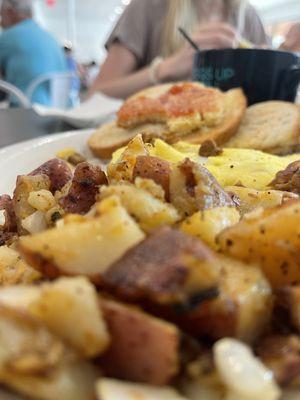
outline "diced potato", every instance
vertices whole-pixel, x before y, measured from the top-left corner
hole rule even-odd
[[[77,354],[62,341],[47,330],[45,326],[25,312],[11,307],[6,306],[0,303],[0,382],[28,397],[39,400],[94,400],[94,384],[99,374],[98,369],[79,358]]]
[[[56,205],[56,202],[54,197],[52,193],[48,190],[42,189],[42,190],[31,192],[30,193],[28,197],[28,201],[29,205],[39,211],[44,212],[48,211]]]
[[[170,163],[159,158],[150,156],[137,156],[135,166],[133,172],[132,182],[135,182],[141,178],[144,181],[153,182],[160,188],[163,193],[162,197],[169,201],[169,193],[170,179],[171,167]]]
[[[253,342],[264,333],[270,322],[272,310],[272,292],[269,284],[263,275],[259,268],[243,264],[234,260],[227,258],[219,257],[215,261],[221,269],[220,282],[218,288],[219,292],[219,296],[214,299],[205,302],[199,305],[195,310],[188,314],[182,316],[179,322],[183,329],[187,328],[192,334],[195,333],[199,335],[208,335],[216,339],[229,336],[238,338],[246,342]]]
[[[20,396],[11,392],[8,392],[5,388],[5,390],[1,388],[0,391],[0,396],[1,400],[24,400],[24,397],[20,397]]]
[[[29,204],[28,200],[30,193],[36,191],[45,190],[49,190],[50,186],[50,180],[47,175],[23,176],[18,176],[16,186],[13,197],[14,207],[17,219],[18,228],[19,234],[25,234],[27,233],[21,225],[21,221],[29,216],[37,210]]]
[[[151,305],[151,311],[168,318],[194,337],[208,336],[216,339],[228,336],[233,336],[246,341],[253,341],[264,332],[270,321],[272,306],[272,292],[269,284],[259,267],[246,265],[236,260],[219,255],[208,248],[204,243],[184,233],[168,227],[164,227],[151,233],[144,241],[129,251],[116,263],[103,274],[102,285],[127,300]]]
[[[283,395],[281,400],[298,400],[300,397],[300,390],[298,389],[288,389],[283,391]]]
[[[158,387],[139,384],[125,382],[119,381],[113,379],[101,378],[97,383],[97,395],[98,400],[188,400],[183,397],[177,392],[174,389],[166,387]]]
[[[236,205],[228,193],[223,189],[210,172],[199,164],[187,159],[182,163],[173,168],[170,174],[170,201],[184,217],[190,216],[200,210],[210,209],[220,207],[235,207]]]
[[[8,286],[20,284],[29,284],[41,278],[41,274],[31,267],[22,260],[18,252],[13,249],[6,246],[0,246],[0,286]]]
[[[276,301],[277,305],[284,309],[284,312],[288,317],[291,323],[298,333],[300,333],[300,286],[298,285],[296,286],[288,286],[283,288],[276,291]]]
[[[107,172],[108,178],[110,182],[130,181],[132,180],[133,172],[137,156],[145,155],[149,155],[147,147],[144,143],[141,135],[137,135],[135,138],[130,141],[126,148],[118,152],[118,157],[116,158],[114,157],[112,162],[107,166]]]
[[[63,338],[83,355],[87,357],[91,357],[101,354],[107,347],[109,343],[109,336],[100,308],[99,310],[97,295],[95,288],[86,278],[79,277],[77,278],[61,278],[53,283],[45,284],[41,287],[41,293],[39,298],[29,306],[29,312],[44,323],[48,328],[58,336]]]
[[[274,287],[280,287],[290,284],[300,282],[300,260],[299,256],[300,246],[300,201],[291,201],[282,206],[270,209],[263,210],[261,209],[253,215],[249,215],[237,224],[227,229],[220,234],[219,241],[223,252],[246,262],[254,262],[260,265],[266,276]]]
[[[99,309],[97,293],[92,284],[86,278],[80,277],[75,278],[61,278],[52,283],[47,283],[37,286],[22,286],[6,288],[0,290],[0,304],[18,309],[41,321],[50,331],[54,333],[76,349],[79,353],[86,357],[93,357],[102,353],[107,347],[109,343],[109,335],[100,309]]]
[[[112,185],[107,187],[103,187],[101,191],[101,197],[104,198],[114,195],[120,199],[122,205],[130,215],[134,217],[142,229],[147,232],[164,225],[173,225],[181,218],[174,206],[154,197],[147,191],[137,187],[132,184],[120,184],[118,185]]]
[[[108,351],[102,359],[101,365],[105,373],[109,376],[116,376],[123,379],[138,382],[142,382],[150,384],[161,385],[169,384],[172,379],[178,375],[180,367],[180,350],[181,334],[178,328],[172,324],[154,317],[138,309],[119,303],[102,299],[100,303],[111,334],[111,345]],[[133,360],[133,362],[128,362],[128,360]]]
[[[181,225],[180,229],[184,232],[193,236],[197,237],[202,240],[212,248],[217,250],[219,246],[216,241],[217,235],[225,229],[239,222],[240,218],[240,214],[235,208],[231,207],[221,207],[197,212],[190,217],[185,220]]]
[[[84,217],[77,216],[66,219],[67,223],[61,223],[57,227],[35,235],[21,238],[20,240],[19,247],[26,260],[44,274],[52,278],[61,275],[83,275],[97,279],[109,266],[120,258],[127,250],[143,240],[145,236],[139,227],[120,204],[119,200],[115,196],[104,200],[96,209],[96,215],[92,217],[88,216]]]
[[[7,370],[13,373],[22,375],[27,374],[33,375],[46,373],[60,365],[65,358],[70,357],[74,359],[75,355],[63,344],[62,340],[53,335],[39,322],[31,318],[25,313],[11,307],[8,307],[0,303],[0,329],[1,333],[0,342],[0,382],[1,376]]]
[[[250,212],[259,207],[266,208],[270,208],[281,205],[286,198],[298,197],[297,196],[280,191],[276,190],[257,190],[249,188],[236,186],[231,186],[226,188],[226,191],[233,193],[238,196],[241,201],[239,209],[243,215]]]
[[[172,311],[181,307],[185,310],[196,306],[207,298],[215,298],[218,294],[216,290],[220,279],[220,265],[214,253],[203,243],[197,239],[178,230],[166,226],[153,231],[143,242],[128,251],[122,258],[109,268],[102,276],[102,283],[103,287],[111,289],[130,302],[152,303],[170,307]]]
[[[260,359],[272,372],[278,384],[282,387],[299,387],[300,369],[300,336],[295,334],[276,334],[272,333],[262,338],[263,339],[256,344],[255,352]],[[276,314],[278,309],[276,307]],[[286,332],[288,332],[287,328]]]
[[[95,383],[100,376],[100,371],[91,364],[84,361],[71,362],[67,363],[47,376],[17,375],[11,372],[0,373],[0,380],[8,386],[23,394],[28,398],[38,400],[95,400]]]
[[[181,389],[185,396],[190,400],[224,400],[226,391],[224,387],[219,383],[208,384],[201,379],[185,379],[181,384]]]

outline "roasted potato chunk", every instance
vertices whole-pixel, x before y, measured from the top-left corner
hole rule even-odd
[[[30,173],[29,175],[32,176],[46,175],[49,179],[50,183],[50,187],[49,188],[53,195],[56,191],[60,190],[71,180],[73,175],[68,163],[64,161],[57,158],[55,158],[46,162]]]
[[[220,234],[219,241],[223,252],[229,255],[247,262],[254,262],[259,264],[268,279],[275,288],[280,287],[294,283],[300,282],[300,260],[299,256],[300,244],[300,201],[291,201],[282,206],[270,209],[254,211],[253,214],[244,219],[232,227],[227,229]]]
[[[133,181],[138,177],[146,179],[152,179],[156,183],[160,185],[163,189],[165,194],[165,199],[168,200],[169,198],[169,191],[171,167],[169,162],[163,160],[159,158],[150,156],[138,156],[133,170]]]
[[[98,400],[114,400],[112,399],[124,400],[188,400],[180,395],[173,388],[167,387],[158,387],[152,386],[119,381],[113,379],[103,378],[97,382],[97,392]]]
[[[285,316],[291,324],[297,331],[300,335],[300,286],[299,285],[295,286],[289,286],[283,287],[279,289],[275,292],[276,304],[283,312]]]
[[[132,184],[124,184],[112,185],[107,187],[103,187],[101,191],[101,199],[115,195],[120,199],[122,206],[126,209],[129,214],[135,218],[137,222],[144,231],[147,232],[164,225],[173,225],[181,218],[174,206],[154,197],[147,191]]]
[[[136,162],[138,156],[148,156],[149,154],[147,147],[144,143],[141,135],[137,135],[134,139],[133,138],[124,150],[123,150],[121,154],[117,159],[112,161],[108,166],[107,170],[108,178],[110,182],[118,182],[127,181],[131,182],[133,177],[133,172]]]
[[[180,325],[185,330],[198,337],[203,335],[218,339],[228,336],[235,337],[246,342],[253,342],[264,333],[270,324],[273,305],[272,291],[268,282],[260,270],[256,267],[243,264],[227,258],[216,256],[214,263],[218,264],[221,269],[218,288],[219,296],[213,299],[209,299],[203,302],[197,307],[180,315],[173,315],[172,320]]]
[[[168,384],[179,372],[180,363],[179,360],[179,351],[181,336],[178,328],[174,325],[156,318],[137,309],[117,302],[101,299],[100,304],[111,335],[111,344],[108,350],[101,359],[101,366],[107,375],[127,380],[158,385]],[[128,360],[134,360],[134,362],[128,362]]]
[[[130,300],[139,300],[148,299],[161,304],[184,304],[201,294],[208,292],[218,284],[219,272],[219,266],[213,263],[214,257],[209,248],[196,239],[179,231],[165,226],[153,232],[142,242],[130,250],[119,260],[110,267],[102,276],[103,285]]]
[[[74,351],[66,346],[59,338],[48,331],[44,325],[24,312],[1,304],[0,321],[0,382],[21,393],[33,399],[44,400],[92,400],[94,392],[93,385],[99,375],[99,371],[88,363],[81,360]]]
[[[145,236],[139,227],[120,204],[118,198],[114,197],[106,199],[95,208],[96,216],[77,216],[69,218],[65,218],[65,223],[57,227],[35,235],[21,238],[19,244],[20,250],[29,264],[40,270],[43,274],[51,278],[54,278],[60,275],[83,275],[92,278],[97,278],[107,268],[114,262],[118,260],[126,251],[144,239]]]
[[[239,222],[240,218],[240,215],[236,208],[230,207],[221,207],[219,208],[215,208],[208,210],[200,211],[194,214],[183,222],[180,227],[181,230],[186,233],[196,237],[202,240],[212,248],[216,250],[220,247],[219,246],[216,240],[218,235],[225,229]]]
[[[283,386],[287,386],[295,383],[299,384],[300,372],[300,337],[295,335],[281,336],[283,335],[272,335],[265,338],[257,344],[256,352],[266,366],[272,370],[278,383]]]
[[[95,383],[100,376],[100,371],[90,363],[83,361],[74,361],[71,363],[67,363],[46,376],[41,375],[33,376],[29,374],[17,375],[11,371],[0,373],[0,381],[22,394],[31,399],[42,400],[95,400]]]
[[[6,306],[1,303],[0,307],[1,311],[0,326],[1,333],[0,352],[0,382],[2,372],[6,370],[20,374],[44,374],[61,363],[64,358],[71,356],[71,352],[66,348],[61,340],[50,333],[41,323],[18,310],[11,307]]]
[[[91,283],[86,278],[80,277],[75,278],[60,278],[54,282],[42,284],[38,286],[24,286],[12,287],[0,290],[0,303],[20,310],[42,322],[49,330],[65,340],[68,344],[72,346],[82,355],[86,357],[90,357],[99,355],[108,347],[109,341],[109,335],[101,311],[98,306],[98,300],[96,291]]]
[[[14,208],[14,204],[12,198],[8,195],[3,195],[1,196],[0,197],[0,210],[5,212],[4,213],[4,219],[5,217],[4,225],[1,226],[1,231],[5,232],[6,233],[16,233],[17,231],[17,224],[15,212]],[[2,245],[1,241],[0,245]]]
[[[40,279],[42,275],[37,271],[31,267],[23,260],[21,258],[18,252],[13,249],[3,245],[0,249],[0,286],[10,286],[20,284],[29,284]]]
[[[0,388],[0,396],[1,400],[23,400],[25,399],[17,394],[11,392],[6,389]]]
[[[117,262],[104,273],[102,283],[106,289],[123,299],[144,304],[146,308],[150,307],[151,312],[174,322],[195,337],[208,336],[216,339],[226,336],[234,336],[246,341],[252,341],[263,333],[270,321],[272,306],[272,295],[270,286],[259,268],[248,266],[240,262],[219,256],[198,240],[180,232],[169,228],[163,228],[153,233],[143,242],[129,251]]]
[[[30,193],[42,190],[49,190],[50,186],[50,180],[47,175],[36,175],[34,176],[18,176],[15,190],[13,196],[13,201],[15,213],[17,220],[18,232],[20,235],[28,233],[22,226],[22,220],[28,217],[34,213],[37,210],[29,204],[28,200]]]
[[[209,171],[200,165],[187,159],[172,170],[170,176],[170,201],[179,211],[183,216],[189,216],[200,210],[204,210],[218,207],[235,206],[235,204],[231,198],[219,184]]]
[[[74,176],[67,194],[58,201],[60,205],[66,213],[86,214],[96,202],[96,196],[99,192],[100,186],[107,184],[107,177],[100,167],[86,162],[78,164],[74,172]]]

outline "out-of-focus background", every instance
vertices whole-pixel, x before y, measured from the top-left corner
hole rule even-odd
[[[34,10],[34,19],[40,26],[53,35],[61,46],[71,49],[70,58],[76,62],[77,68],[76,73],[79,74],[81,82],[81,92],[88,89],[97,75],[106,56],[106,51],[104,45],[109,34],[131,0],[33,0]],[[300,8],[299,4],[300,0],[250,0],[260,15],[267,31],[272,39],[272,43],[275,48],[279,47],[293,22],[300,21]]]
[[[85,63],[92,61],[99,63],[103,60],[105,53],[103,46],[106,37],[130,0],[35,0],[35,7],[36,19],[42,26],[48,30],[62,43],[72,43],[78,61]],[[300,19],[300,13],[299,0],[251,0],[258,10],[270,33],[273,37],[274,45],[278,43],[287,29],[290,23]]]

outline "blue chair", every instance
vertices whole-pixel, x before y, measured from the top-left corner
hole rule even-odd
[[[15,86],[5,81],[1,80],[0,81],[0,91],[1,91],[9,95],[9,101],[13,101],[13,103],[17,103],[21,108],[31,108],[31,104],[29,100],[25,94],[19,89]]]
[[[51,107],[60,109],[64,109],[77,106],[80,102],[79,97],[79,91],[74,89],[74,81],[75,79],[78,83],[79,77],[72,72],[63,72],[59,73],[51,73],[43,75],[32,81],[27,90],[26,94],[32,105],[35,92],[40,86],[45,84],[49,85],[50,94],[51,100]]]

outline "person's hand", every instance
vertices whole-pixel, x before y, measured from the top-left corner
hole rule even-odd
[[[210,49],[232,48],[236,46],[237,42],[236,33],[233,27],[224,23],[211,23],[204,25],[202,24],[194,33],[192,36],[193,41],[196,43],[201,50]],[[193,62],[195,51],[187,42],[182,48],[173,55],[164,60],[160,66],[158,72],[158,77],[161,81],[172,80],[178,80],[183,78],[190,74],[192,70]]]
[[[300,52],[300,22],[292,25],[286,36],[284,43],[281,45],[281,49],[288,51],[291,51]]]

